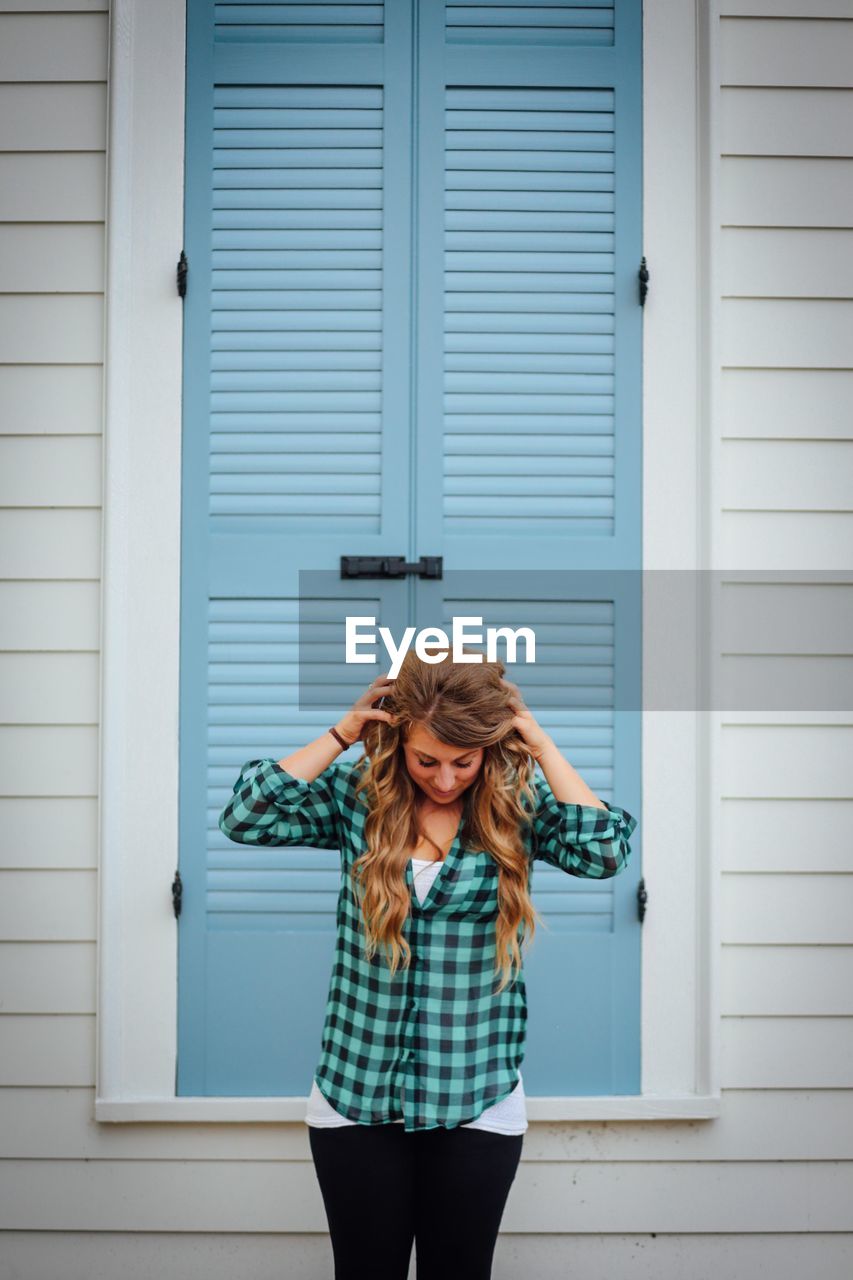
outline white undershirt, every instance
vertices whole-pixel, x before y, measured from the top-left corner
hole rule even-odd
[[[526,1108],[521,1071],[519,1069],[517,1085],[507,1097],[489,1107],[475,1120],[458,1127],[473,1127],[506,1134],[522,1134],[527,1128]],[[321,1093],[315,1078],[312,1082],[305,1119],[307,1124],[319,1127],[333,1127],[358,1123],[341,1115]],[[412,863],[414,887],[418,901],[423,902],[433,883],[442,864],[441,860],[413,858]],[[391,1123],[404,1123],[401,1119]]]

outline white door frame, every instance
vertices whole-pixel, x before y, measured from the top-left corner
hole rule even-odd
[[[96,1119],[106,1121],[303,1120],[306,1098],[176,1098],[177,1006],[177,930],[169,889],[178,864],[178,780],[182,314],[174,273],[183,241],[185,0],[112,0],[110,20],[102,582],[98,982]],[[644,315],[643,461],[644,571],[709,569],[711,475],[699,486],[716,396],[717,272],[717,0],[646,0],[644,11],[644,249],[651,275]],[[719,951],[711,715],[651,708],[643,712],[642,842],[649,907],[642,931],[642,1093],[637,1096],[528,1098],[530,1120],[708,1117],[719,1114]],[[655,688],[653,617],[644,636],[644,674]]]

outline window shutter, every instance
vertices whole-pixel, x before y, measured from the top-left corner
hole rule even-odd
[[[511,669],[534,712],[597,794],[638,814],[640,768],[638,708],[638,582],[641,565],[641,330],[636,281],[641,251],[641,4],[459,5],[416,0],[390,5],[266,5],[188,0],[185,358],[183,481],[181,728],[181,924],[178,1093],[229,1095],[305,1094],[317,1061],[332,955],[340,858],[330,850],[243,847],[227,842],[216,823],[241,764],[256,756],[281,757],[320,734],[389,661],[343,670],[340,643],[345,614],[372,615],[395,633],[474,613],[488,625],[533,625],[541,642],[537,666]],[[639,932],[635,900],[639,853],[628,871],[611,881],[589,883],[537,863],[533,899],[545,922],[525,960],[530,1016],[524,1078],[529,1095],[639,1091]],[[442,555],[445,579],[341,582],[342,554]],[[299,704],[299,676],[327,705]]]

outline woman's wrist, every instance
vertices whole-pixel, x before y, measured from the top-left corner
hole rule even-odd
[[[343,716],[333,726],[342,739],[350,746],[354,745],[359,736],[358,728],[354,726],[348,716]]]
[[[556,752],[560,756],[559,749],[552,737],[547,736],[543,743],[536,750],[531,750],[531,754],[536,761],[541,765],[543,758]]]
[[[601,808],[605,808],[604,802],[599,799],[562,753],[552,739],[537,759],[556,800],[562,803]]]
[[[346,736],[339,726],[340,725],[330,727],[329,732],[334,739],[338,744],[341,751],[349,749],[353,744]]]
[[[342,753],[338,743],[328,732],[324,732],[318,738],[277,762],[279,766],[293,777],[309,782],[313,781]]]

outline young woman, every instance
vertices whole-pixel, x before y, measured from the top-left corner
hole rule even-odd
[[[379,678],[326,734],[284,758],[247,761],[218,822],[230,840],[259,845],[288,844],[340,849],[342,870],[335,953],[319,1058],[308,1109],[309,1142],[329,1225],[337,1280],[406,1280],[414,1240],[418,1280],[488,1280],[504,1206],[519,1163],[527,1123],[521,1074],[527,1013],[521,943],[534,932],[536,915],[529,894],[532,861],[539,857],[573,875],[609,878],[627,866],[636,818],[597,798],[530,713],[517,686],[505,679],[503,662],[428,664],[409,651],[396,679]],[[334,759],[359,740],[365,754],[354,762]]]

